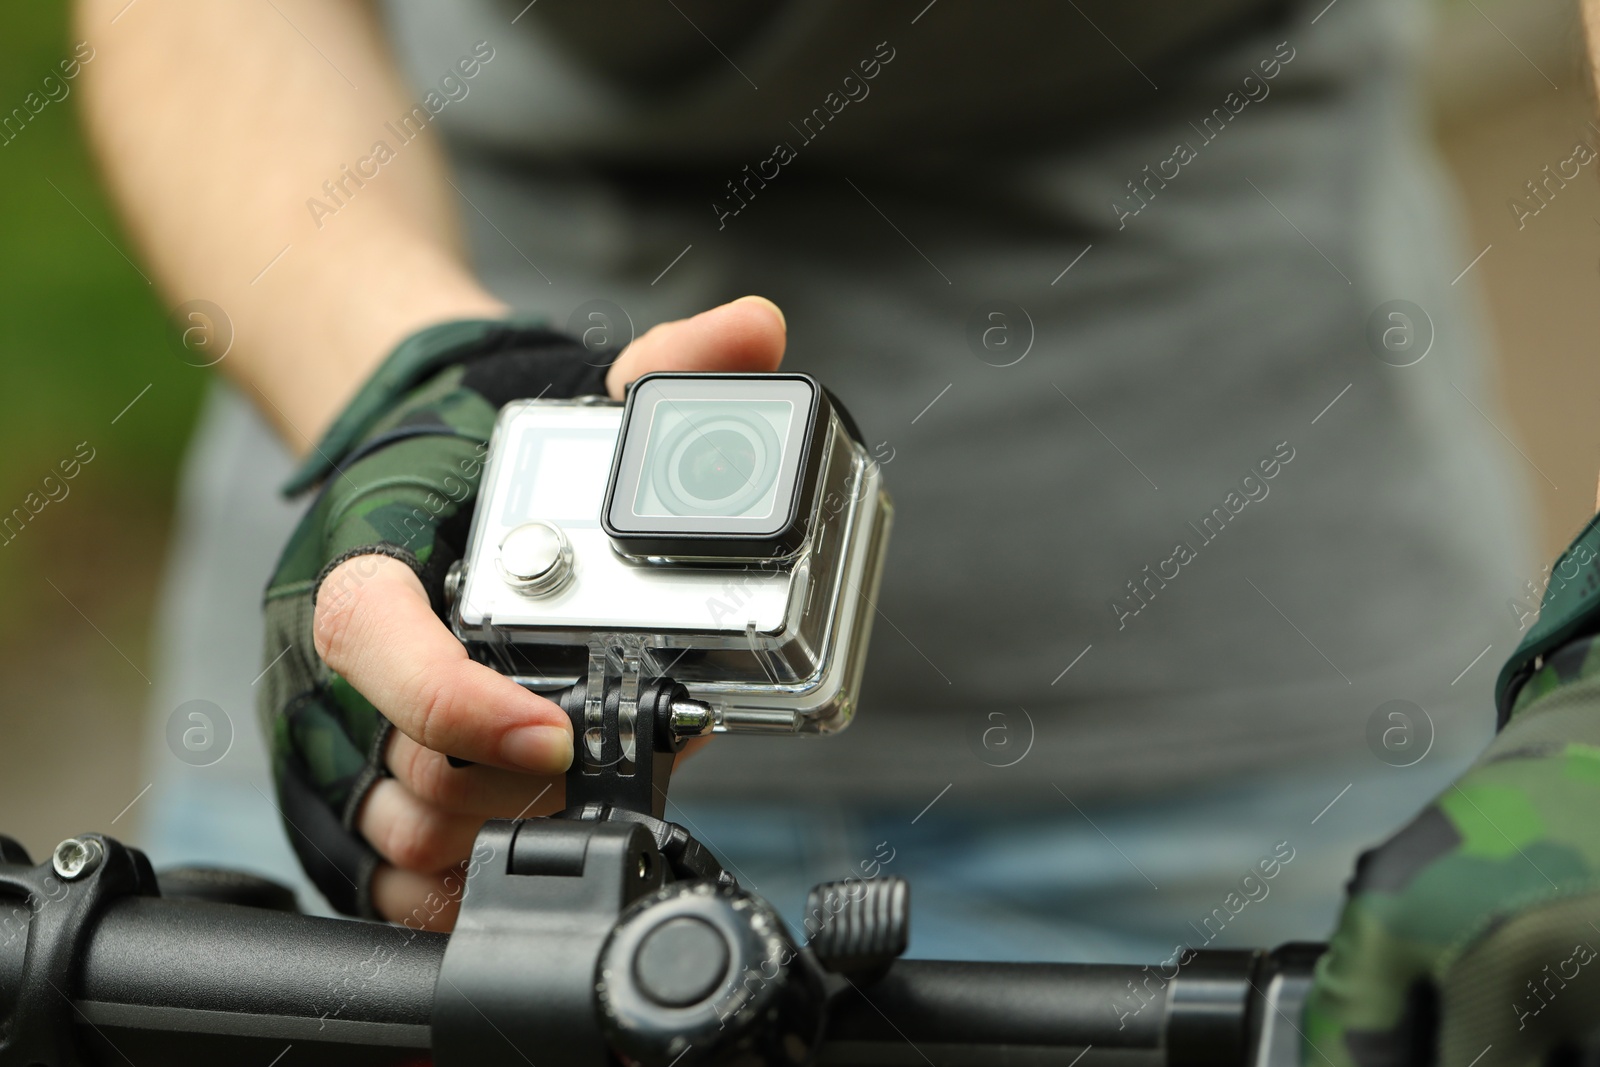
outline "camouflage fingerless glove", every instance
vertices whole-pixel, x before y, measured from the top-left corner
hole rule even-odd
[[[266,634],[258,711],[270,736],[278,801],[291,842],[305,870],[333,906],[344,913],[371,917],[370,882],[378,857],[355,830],[355,820],[367,792],[386,772],[381,756],[392,727],[371,703],[321,661],[313,645],[313,616],[319,587],[333,568],[354,557],[376,553],[400,560],[415,571],[442,618],[444,573],[463,552],[492,427],[499,408],[513,398],[602,394],[614,352],[591,353],[573,338],[540,327],[488,321],[463,321],[432,327],[411,337],[390,356],[349,405],[284,490],[292,495],[322,483],[318,494],[285,548],[265,594]]]
[[[1600,575],[1595,574],[1600,531],[1592,521],[1557,563],[1538,621],[1501,673],[1497,693],[1502,731],[1471,769],[1395,837],[1361,857],[1331,949],[1320,961],[1304,1020],[1303,1064],[1330,1067],[1402,1064],[1493,1067],[1544,1064],[1552,1051],[1568,1056],[1595,1033],[1600,1011],[1600,965],[1592,964],[1600,947],[1600,637]]]

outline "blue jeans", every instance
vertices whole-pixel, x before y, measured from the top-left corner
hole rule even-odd
[[[896,874],[912,882],[912,957],[953,959],[1143,963],[1166,959],[1180,943],[1194,948],[1270,946],[1287,940],[1323,940],[1331,932],[1356,855],[1404,823],[1458,774],[1465,759],[1435,753],[1415,767],[1317,773],[1260,777],[1238,785],[1122,803],[1077,803],[1066,786],[1038,798],[1024,813],[967,803],[954,789],[923,809],[890,807],[866,810],[819,802],[803,808],[668,802],[668,817],[690,829],[747,888],[770,900],[802,940],[805,896],[815,882]],[[159,867],[193,861],[251,869],[294,885],[308,911],[328,912],[299,871],[268,795],[246,783],[179,777],[163,783],[148,812],[144,844]]]
[[[1376,764],[1364,773],[1337,768],[1318,773],[1261,777],[1238,785],[1123,803],[1076,803],[1067,784],[1027,805],[1025,812],[966,804],[953,789],[920,814],[917,808],[847,809],[820,803],[808,809],[710,804],[668,805],[668,817],[692,830],[747,887],[774,903],[801,939],[806,893],[815,882],[892,873],[910,880],[913,922],[909,957],[948,959],[1144,963],[1167,959],[1175,948],[1269,947],[1290,940],[1325,940],[1332,931],[1355,857],[1404,823],[1458,774],[1465,760],[1436,754],[1413,768],[1397,769]]]

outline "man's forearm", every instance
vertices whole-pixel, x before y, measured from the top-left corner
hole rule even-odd
[[[442,158],[430,130],[401,146],[384,126],[411,108],[368,4],[355,0],[166,0],[128,5],[126,0],[78,0],[77,32],[97,50],[83,77],[87,128],[123,216],[169,306],[202,297],[224,308],[236,339],[220,369],[245,387],[295,451],[305,451],[385,353],[411,331],[451,317],[501,314],[504,306],[480,287],[463,264]],[[319,227],[306,204],[347,166],[371,154],[381,139],[394,156]]]

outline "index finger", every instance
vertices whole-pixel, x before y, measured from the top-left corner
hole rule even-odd
[[[573,750],[570,719],[558,705],[526,690],[489,667],[471,660],[465,649],[433,611],[421,582],[407,565],[387,556],[365,555],[346,561],[327,576],[318,592],[313,629],[317,653],[405,734],[428,749],[503,768],[547,774],[561,773],[570,765]]]
[[[653,371],[774,371],[782,360],[786,344],[786,324],[782,311],[773,302],[761,296],[746,296],[688,318],[658,324],[627,346],[607,373],[608,390],[614,399],[622,399],[627,385],[640,376]]]

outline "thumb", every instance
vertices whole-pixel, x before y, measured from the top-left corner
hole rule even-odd
[[[629,344],[607,374],[607,387],[613,399],[622,399],[626,385],[644,374],[656,371],[773,371],[780,364],[786,344],[786,322],[780,309],[771,301],[761,296],[746,296],[685,319],[658,324]]]

